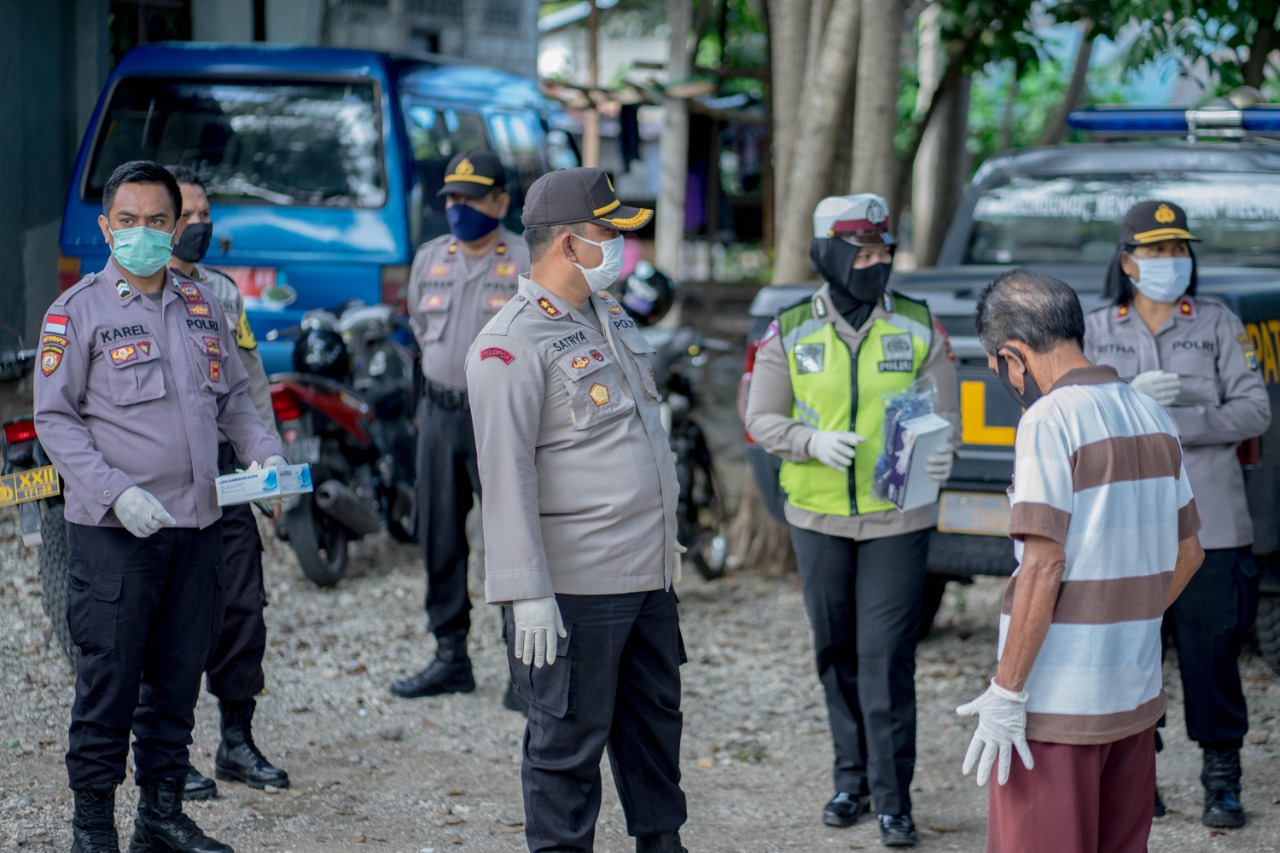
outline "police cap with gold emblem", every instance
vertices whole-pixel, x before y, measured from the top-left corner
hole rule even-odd
[[[1199,239],[1188,231],[1186,213],[1181,207],[1171,202],[1158,200],[1142,201],[1133,206],[1126,214],[1122,222],[1120,232],[1120,243],[1132,246],[1149,244],[1174,239],[1197,241]]]
[[[438,191],[437,196],[460,195],[475,198],[484,196],[494,189],[504,189],[506,178],[504,168],[496,155],[484,149],[475,148],[455,155],[449,163],[444,180],[444,186]]]
[[[618,200],[608,175],[602,170],[593,168],[572,168],[548,173],[536,180],[527,193],[522,219],[524,227],[541,227],[590,222],[621,231],[634,231],[646,225],[653,218],[653,210],[626,206]]]

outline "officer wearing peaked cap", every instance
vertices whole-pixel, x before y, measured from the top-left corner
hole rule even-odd
[[[1148,200],[1133,206],[1122,219],[1119,244],[1107,275],[1104,296],[1109,303],[1086,316],[1085,356],[1096,363],[1114,367],[1121,377],[1165,407],[1178,429],[1188,476],[1204,521],[1200,537],[1205,561],[1184,592],[1165,614],[1165,630],[1176,645],[1183,686],[1187,735],[1203,748],[1204,825],[1217,828],[1236,828],[1244,825],[1239,752],[1249,721],[1236,657],[1248,625],[1248,603],[1256,593],[1256,574],[1250,549],[1254,537],[1236,445],[1265,432],[1271,418],[1268,392],[1260,376],[1254,346],[1238,317],[1221,302],[1196,295],[1197,269],[1186,212],[1172,201]],[[1157,791],[1155,809],[1164,812]]]
[[[485,500],[487,599],[512,606],[505,622],[513,680],[529,704],[522,769],[527,841],[530,851],[592,851],[601,795],[600,760],[607,745],[626,822],[640,853],[678,853],[687,806],[679,784],[681,642],[673,583],[680,573],[675,518],[678,490],[670,446],[660,420],[649,345],[624,309],[604,290],[617,278],[622,262],[622,233],[645,226],[653,211],[623,206],[600,169],[569,169],[542,176],[530,189],[523,217],[533,265],[513,298],[483,330],[468,353],[467,370]]]
[[[873,472],[883,444],[885,400],[906,390],[920,377],[933,377],[937,391],[936,411],[958,427],[956,373],[946,338],[925,304],[886,289],[894,248],[884,198],[868,193],[822,199],[815,211],[810,257],[825,282],[813,296],[782,312],[768,328],[756,358],[746,412],[746,427],[756,443],[783,459],[780,480],[788,498],[785,506],[813,633],[818,674],[824,688],[834,744],[834,796],[823,809],[824,824],[849,827],[874,805],[887,846],[913,846],[918,840],[911,814],[910,789],[914,768],[916,722],[914,664],[929,529],[935,524],[936,506],[901,511],[872,491]],[[948,446],[928,459],[930,476],[943,483],[949,477],[953,453]]]
[[[475,682],[467,649],[471,605],[467,588],[469,551],[464,520],[481,490],[464,366],[466,352],[478,332],[516,293],[519,275],[529,269],[528,253],[523,240],[500,225],[509,205],[504,168],[497,155],[482,149],[471,149],[453,157],[438,196],[444,198],[450,232],[425,244],[414,259],[407,297],[410,320],[422,354],[424,390],[418,413],[417,507],[426,574],[425,608],[430,632],[436,637],[435,658],[420,672],[392,683],[391,692],[404,698],[474,691]],[[524,706],[508,687],[504,704],[515,710]]]
[[[34,394],[36,425],[43,444],[65,482],[68,553],[68,624],[80,651],[65,762],[74,794],[73,853],[117,853],[118,841],[113,820],[114,788],[124,779],[131,732],[140,795],[131,850],[230,853],[231,848],[206,836],[181,809],[196,700],[227,578],[221,557],[220,509],[215,495],[219,431],[234,445],[238,457],[272,467],[284,464],[281,445],[260,418],[246,391],[249,379],[239,359],[226,357],[237,344],[217,299],[202,286],[166,268],[174,239],[181,236],[181,194],[173,177],[156,163],[136,161],[117,167],[104,186],[101,228],[113,255],[102,270],[61,295],[46,314]]]

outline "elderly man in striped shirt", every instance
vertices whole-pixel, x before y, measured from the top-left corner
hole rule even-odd
[[[1018,566],[1003,598],[996,672],[986,692],[957,711],[978,717],[978,727],[963,764],[965,774],[976,766],[978,784],[985,784],[998,760],[998,783],[989,793],[988,852],[1052,850],[1056,853],[1138,853],[1147,849],[1155,782],[1154,727],[1164,711],[1160,630],[1162,616],[1200,566],[1199,518],[1185,472],[1176,428],[1163,408],[1121,381],[1113,369],[1092,365],[1083,355],[1084,318],[1077,296],[1066,283],[1028,270],[1013,270],[995,279],[978,299],[977,328],[993,371],[1024,411],[1017,433],[1010,524]],[[1016,748],[1022,766],[1010,760]]]

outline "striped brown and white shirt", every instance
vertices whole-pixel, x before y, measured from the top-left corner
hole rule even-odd
[[[1174,424],[1161,406],[1132,389],[1109,366],[1072,370],[1022,416],[1017,435],[1010,530],[1019,564],[1025,535],[1043,536],[1064,545],[1066,564],[1052,623],[1028,678],[1027,737],[1032,740],[1071,744],[1107,743],[1127,737],[1153,725],[1164,712],[1159,628],[1181,541],[1199,532],[1200,520],[1183,464],[1183,456]],[[1003,653],[1018,575],[1016,571],[1006,590],[1000,623],[999,655]]]

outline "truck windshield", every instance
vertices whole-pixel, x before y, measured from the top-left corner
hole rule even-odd
[[[374,85],[370,82],[254,82],[126,78],[115,87],[100,126],[83,191],[86,200],[99,199],[112,170],[125,161],[140,159],[191,166],[199,172],[211,197],[223,202],[342,207],[380,207],[386,200],[380,128]]]
[[[1280,175],[1269,173],[1223,172],[1187,172],[1174,175],[1124,175],[1018,176],[984,190],[975,207],[966,264],[1107,263],[1117,247],[1120,221],[1131,206],[1146,199],[1170,200],[1187,210],[1190,231],[1202,240],[1193,246],[1198,261],[1203,265],[1280,267]]]

